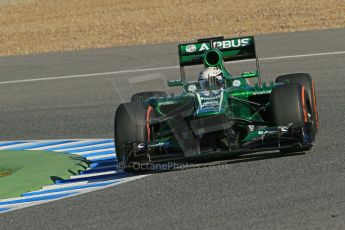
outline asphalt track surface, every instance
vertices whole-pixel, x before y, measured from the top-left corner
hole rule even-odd
[[[315,80],[320,124],[316,145],[309,153],[289,156],[277,154],[256,154],[214,164],[209,167],[199,167],[178,171],[159,173],[132,182],[86,194],[11,212],[0,215],[0,229],[136,229],[140,228],[157,229],[345,229],[345,157],[343,136],[345,132],[344,120],[345,116],[345,54],[306,56],[295,56],[300,55],[345,51],[345,29],[292,33],[257,36],[258,53],[262,59],[261,68],[264,80],[273,80],[279,74],[295,72],[309,72]],[[116,48],[0,58],[0,140],[27,139],[97,138],[112,138],[114,110],[119,103],[128,99],[132,91],[139,89],[164,89],[163,80],[178,78],[178,68],[167,68],[148,71],[128,72],[56,79],[56,77],[127,70],[174,66],[178,64],[176,44],[156,45]],[[55,78],[51,80],[11,82],[39,78]],[[237,63],[233,70],[241,69],[249,63]],[[270,58],[282,56],[294,56],[285,58]]]

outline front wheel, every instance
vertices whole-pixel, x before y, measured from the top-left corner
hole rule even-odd
[[[272,90],[271,95],[271,105],[273,121],[276,126],[288,126],[291,124],[297,125],[302,127],[303,135],[300,141],[302,147],[297,147],[292,149],[282,150],[280,151],[285,153],[294,152],[307,151],[311,149],[313,140],[311,136],[312,126],[310,125],[312,122],[312,117],[307,114],[311,114],[312,108],[311,104],[306,88],[298,84],[286,84],[277,86]]]
[[[300,84],[300,85],[305,87],[307,93],[310,100],[311,108],[312,108],[311,112],[308,116],[312,116],[312,122],[314,122],[310,125],[312,126],[310,134],[313,140],[315,140],[315,136],[316,136],[319,125],[317,108],[315,90],[315,84],[311,76],[307,73],[291,73],[293,74],[289,74],[278,76],[276,79],[276,83],[295,84]]]
[[[139,143],[143,143],[147,141],[146,116],[146,111],[140,102],[128,102],[120,104],[116,111],[114,125],[114,139],[118,164],[121,164],[125,171],[135,171],[129,166],[133,163],[131,160],[131,155],[128,149],[128,144],[134,142]]]

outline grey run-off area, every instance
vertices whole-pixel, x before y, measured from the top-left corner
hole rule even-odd
[[[0,229],[50,229],[60,228],[75,229],[82,228],[129,229],[150,225],[150,229],[278,229],[343,229],[345,224],[345,156],[342,137],[344,133],[345,103],[345,53],[338,53],[345,50],[345,29],[303,32],[257,36],[257,52],[262,59],[261,70],[265,81],[273,80],[280,74],[295,72],[309,72],[315,80],[320,123],[316,146],[309,153],[293,156],[283,157],[273,154],[248,156],[230,160],[217,166],[157,174],[116,187],[0,215]],[[13,57],[0,58],[0,140],[27,139],[91,138],[111,138],[113,134],[113,118],[116,106],[123,100],[128,100],[132,91],[151,89],[165,89],[164,80],[179,78],[178,61],[176,44],[127,47]],[[108,72],[166,67],[173,67],[148,71],[126,72],[106,75],[98,74],[85,77],[3,84],[1,82]],[[249,63],[243,62],[230,66],[234,72],[251,69],[246,68]],[[310,56],[306,54],[316,54],[338,52],[334,54]],[[286,58],[271,58],[273,57],[304,55]]]

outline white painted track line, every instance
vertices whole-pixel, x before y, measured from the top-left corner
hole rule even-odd
[[[73,154],[82,156],[88,154],[103,152],[108,151],[113,151],[115,154],[115,152],[114,148],[104,148],[106,149],[94,150],[87,151],[81,152],[74,152]]]
[[[97,144],[90,145],[77,147],[72,148],[68,148],[64,149],[56,150],[53,152],[65,152],[77,150],[81,149],[85,149],[87,146],[88,148],[101,147],[106,146],[112,144],[110,141],[109,143]],[[78,144],[79,144],[83,142],[78,142]]]
[[[69,147],[71,146],[75,146],[77,144],[81,144],[86,143],[86,144],[90,142],[97,141],[101,141],[101,139],[89,139],[85,140],[83,139],[79,139],[81,140],[77,140],[74,142],[67,143],[61,144],[51,145],[42,147],[32,148],[29,150],[44,150],[51,149],[55,148],[66,147],[66,149],[74,149]],[[65,149],[61,150],[56,150],[56,152],[63,152]],[[79,148],[85,148],[85,146],[83,146]]]
[[[33,201],[35,202],[23,203],[15,203],[11,204],[1,205],[1,208],[10,208],[9,212],[10,211],[12,211],[16,209],[24,208],[32,206],[43,203],[45,203],[48,201]],[[5,212],[7,212],[6,210]]]
[[[53,77],[40,78],[28,79],[19,80],[7,81],[0,82],[0,85],[11,84],[19,83],[32,82],[46,81],[53,80],[67,79],[80,78],[90,77],[99,76],[115,75],[119,74],[130,73],[142,72],[151,71],[163,70],[168,69],[175,69],[179,67],[180,66],[167,66],[167,67],[147,68],[147,69],[127,70],[115,71],[111,72],[95,73],[88,74],[72,75],[61,76]]]
[[[97,160],[110,157],[114,157],[115,159],[115,153],[111,154],[108,154],[96,156],[88,157],[85,159],[90,160]]]
[[[86,185],[89,184],[87,181],[82,181],[80,182],[76,182],[64,184],[56,184],[44,186],[43,185],[42,189],[41,189],[37,191],[48,190],[60,188],[66,188],[70,187]]]
[[[336,52],[332,52],[318,53],[310,54],[294,55],[284,56],[272,57],[262,58],[258,59],[261,61],[270,60],[289,59],[298,58],[308,57],[321,56],[336,55],[340,55],[345,54],[345,51],[338,51]]]
[[[13,145],[9,145],[0,147],[0,150],[5,150],[17,148],[24,148],[28,146],[32,146],[34,144],[42,144],[51,142],[52,141],[48,141],[42,140],[44,141],[38,141],[34,143],[32,142],[22,143]]]
[[[112,170],[114,171],[110,171],[97,173],[81,174],[82,175],[71,176],[70,179],[74,179],[87,178],[97,176],[101,176],[115,174],[113,175],[121,173],[123,173],[118,171]]]
[[[20,197],[13,198],[0,200],[2,201],[0,202],[13,201],[17,201],[30,199],[35,198],[43,197],[47,196],[51,196],[65,194],[71,194],[79,192],[84,191],[94,190],[98,188],[92,187],[94,188],[86,188],[70,190],[65,191],[61,191],[49,193],[40,194],[36,195]]]
[[[71,187],[87,185],[91,185],[96,183],[100,183],[100,181],[94,182],[89,182],[85,180],[86,181],[79,182],[75,182],[63,184],[58,184],[43,186],[42,189],[38,190],[39,191],[49,190],[56,189],[67,188]],[[121,178],[110,180],[105,181],[108,182],[118,182],[126,180],[133,177],[127,177],[129,178],[123,177],[125,178]]]
[[[55,80],[70,79],[81,78],[96,77],[94,76],[101,77],[106,77],[110,75],[115,75],[129,73],[133,73],[153,71],[176,69],[180,67],[178,66],[167,66],[163,67],[150,68],[140,69],[124,70],[108,72],[94,73],[85,74],[71,75],[59,76],[53,77],[37,78],[18,80],[8,81],[4,81],[0,82],[0,85],[4,85],[20,83],[33,82],[48,81]],[[288,59],[319,56],[337,55],[341,55],[345,54],[345,51],[338,51],[336,52],[327,52],[321,53],[305,54],[297,55],[281,56],[273,57],[259,58],[260,61],[271,60]],[[245,62],[249,60],[243,60],[241,61],[235,61],[238,62]]]

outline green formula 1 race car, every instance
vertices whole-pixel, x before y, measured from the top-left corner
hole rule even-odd
[[[254,37],[245,37],[225,39],[220,37],[201,39],[194,43],[182,44],[178,45],[181,79],[167,81],[169,87],[181,87],[181,94],[168,96],[166,92],[160,91],[135,93],[132,97],[130,102],[123,103],[118,106],[115,116],[114,134],[117,160],[120,164],[125,165],[125,169],[133,169],[133,164],[140,164],[183,161],[193,159],[201,159],[231,156],[235,154],[244,154],[262,151],[269,151],[278,150],[283,153],[308,151],[312,148],[318,128],[318,118],[314,82],[308,73],[296,73],[279,76],[274,82],[266,83],[261,81],[258,59],[256,55]],[[256,59],[256,70],[235,76],[231,75],[226,69],[225,63],[245,59]],[[185,66],[204,65],[204,70],[195,81],[186,81]],[[249,82],[256,80],[255,85]]]

